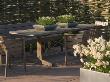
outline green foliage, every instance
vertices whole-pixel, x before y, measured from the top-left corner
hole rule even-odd
[[[39,17],[37,21],[36,19],[37,24],[45,26],[47,25],[51,25],[55,24],[56,21],[54,17],[50,17],[49,16],[45,17]]]
[[[58,16],[57,19],[58,22],[63,23],[73,22],[75,20],[75,16],[69,15],[60,15],[62,16]]]
[[[109,17],[110,19],[110,2],[107,0],[89,0],[92,2],[90,2],[87,0],[86,1],[86,2],[82,4],[80,1],[81,0],[0,0],[0,7],[1,5],[0,10],[0,24],[12,24],[17,23],[32,22],[36,22],[36,19],[40,18],[38,17],[47,16],[51,16],[56,17],[60,15],[69,14],[71,14],[75,16],[75,21],[77,21],[79,23],[94,23],[95,20],[102,20],[109,19],[106,17]]]
[[[93,58],[93,57],[89,55],[90,56],[85,57],[87,58],[87,62],[90,62],[94,64],[98,61],[97,60]]]
[[[110,2],[107,0],[94,0],[96,1],[92,0],[87,2],[89,7],[89,10],[93,13],[94,17],[95,20],[104,21],[108,20],[108,19],[110,15],[110,11],[109,13],[110,9],[109,6],[110,8]]]

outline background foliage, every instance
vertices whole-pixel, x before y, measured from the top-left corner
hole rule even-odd
[[[35,21],[38,17],[45,16],[52,16],[57,17],[55,16],[66,14],[70,14],[71,12],[71,14],[76,16],[76,21],[80,23],[92,23],[96,20],[104,20],[109,18],[110,20],[110,1],[108,0],[0,0],[0,24],[11,24],[18,23],[31,22],[35,22]]]

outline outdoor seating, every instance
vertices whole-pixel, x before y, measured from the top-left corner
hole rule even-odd
[[[1,25],[0,28],[0,36],[1,44],[2,44],[6,47],[1,49],[5,50],[4,51],[6,56],[5,58],[6,60],[5,64],[6,62],[5,69],[5,78],[7,75],[7,67],[8,65],[11,66],[11,64],[13,61],[14,57],[19,57],[17,58],[21,57],[24,63],[24,68],[26,72],[26,58],[25,49],[26,41],[29,41],[36,40],[37,50],[37,55],[36,57],[41,61],[43,65],[52,66],[52,63],[51,62],[47,62],[49,61],[47,60],[42,59],[45,57],[44,52],[45,52],[45,48],[49,48],[51,46],[48,43],[48,41],[55,41],[53,42],[57,41],[59,41],[54,44],[54,45],[60,41],[57,40],[61,40],[62,37],[62,40],[64,35],[64,46],[66,50],[65,51],[65,65],[67,62],[67,48],[68,50],[70,46],[72,49],[72,45],[76,43],[76,42],[79,43],[85,43],[89,37],[90,38],[95,33],[96,35],[97,30],[95,31],[94,25],[90,24],[91,25],[84,24],[78,25],[77,28],[67,28],[59,29],[59,28],[55,30],[50,32],[51,31],[39,32],[37,33],[35,29],[33,27],[33,23],[26,23],[22,24],[8,25]],[[84,35],[82,34],[80,34],[78,35],[82,37],[78,37],[80,38],[76,37],[76,38],[74,37],[77,35],[79,34],[67,34],[64,33],[72,32],[72,31],[76,32],[83,31]],[[60,42],[61,51],[63,51],[63,46]],[[85,35],[86,34],[88,33],[86,32],[90,33],[89,35]],[[72,39],[74,41],[68,41]],[[68,38],[71,37],[73,38]],[[12,31],[12,35],[11,33]],[[14,33],[15,31],[15,35]],[[20,36],[19,34],[20,32]],[[95,35],[94,37],[96,37]],[[31,43],[30,41],[29,43]],[[3,54],[2,52],[1,54]],[[91,28],[88,28],[89,27]],[[102,31],[101,32],[102,34]],[[98,33],[99,35],[99,32]],[[88,37],[85,37],[86,36]],[[68,45],[69,44],[71,45]]]
[[[71,55],[73,55],[73,45],[78,43],[82,43],[83,37],[83,33],[79,32],[77,34],[73,34],[69,33],[64,34],[64,41],[65,55],[65,61],[64,62],[66,66],[68,63],[68,54]]]
[[[1,58],[2,60],[2,55],[6,56],[5,57],[5,63],[4,61],[5,65],[5,78],[7,75],[7,70],[8,66],[11,66],[11,62],[13,62],[12,59],[14,57],[19,57],[17,58],[22,57],[23,53],[23,43],[21,39],[19,37],[15,36],[11,36],[9,33],[9,31],[10,31],[14,30],[13,31],[17,30],[28,29],[32,29],[32,24],[30,23],[26,23],[22,24],[10,25],[0,25],[0,50],[1,54],[0,52]]]
[[[5,77],[7,77],[7,68],[8,68],[8,53],[7,53],[7,50],[4,44],[4,42],[2,40],[0,40],[0,52],[1,52],[0,54],[0,61],[2,63],[2,56],[5,56],[5,64],[4,65],[5,66],[5,72],[4,72],[5,74],[4,74]],[[2,52],[4,52],[4,54]],[[1,54],[2,53],[2,54]],[[3,65],[3,64],[2,65]]]
[[[59,36],[64,36],[64,33],[73,32],[81,31],[87,29],[89,30],[90,29],[95,25],[89,25],[91,26],[87,25],[89,26],[83,25],[83,28],[82,25],[78,25],[78,27],[76,28],[60,28],[62,29],[59,28],[53,31],[41,31],[39,32],[35,31],[37,32],[33,31],[26,30],[24,31],[10,31],[10,34],[18,36],[23,36],[21,38],[25,41],[29,39],[36,39],[37,47],[37,55],[36,53],[37,58],[41,61],[42,64],[48,66],[52,66],[52,63],[50,62],[47,61],[49,60],[45,60],[43,57],[45,56],[44,52],[45,54],[45,47],[44,49],[45,42],[48,42],[52,40],[55,42],[56,39],[58,42],[57,38],[58,40],[58,36],[60,40],[61,38]],[[88,28],[89,27],[91,28]],[[62,45],[61,46],[62,48]]]
[[[1,25],[0,28],[0,42],[1,42],[0,44],[2,45],[4,45],[0,47],[0,51],[2,51],[2,53],[0,53],[0,55],[3,55],[5,52],[6,57],[5,55],[5,59],[7,59],[5,63],[6,63],[5,70],[6,68],[5,73],[5,78],[7,75],[7,66],[11,66],[11,65],[14,61],[15,58],[19,58],[21,59],[22,57],[22,61],[24,62],[24,68],[26,71],[25,61],[26,63],[26,57],[24,56],[27,56],[23,54],[25,54],[25,48],[26,50],[25,45],[27,44],[25,44],[26,42],[29,43],[28,45],[32,43],[34,39],[31,39],[25,40],[25,43],[23,37],[15,35],[15,36],[10,34],[9,32],[12,31],[20,31],[29,30],[33,31],[31,30],[35,31],[35,29],[33,27],[33,23],[21,23],[23,24],[19,24],[5,25]],[[46,40],[42,42],[48,42],[48,38],[50,40],[52,40],[52,37],[57,37],[53,40],[59,40],[61,35],[59,35],[55,34],[57,35],[41,38],[42,40]],[[62,49],[62,45],[60,45],[61,47]],[[4,48],[2,47],[4,46]]]
[[[110,0],[0,0],[0,82],[37,82],[110,82]]]

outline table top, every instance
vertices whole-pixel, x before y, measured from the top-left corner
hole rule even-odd
[[[90,29],[92,27],[94,27],[94,24],[79,24],[78,26],[71,28],[57,28],[56,30],[52,31],[42,31],[38,32],[37,30],[33,29],[24,30],[12,31],[8,32],[12,35],[15,35],[27,37],[31,37],[40,36],[38,37],[42,36],[46,36],[54,34],[59,34],[68,32],[72,31],[76,31]]]

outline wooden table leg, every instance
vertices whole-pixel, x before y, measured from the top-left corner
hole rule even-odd
[[[52,64],[46,60],[43,59],[44,51],[44,44],[42,40],[37,40],[37,58],[40,60],[43,65],[48,66],[52,66]]]
[[[42,57],[43,51],[43,49],[42,49],[44,46],[42,41],[37,41],[37,57],[40,58],[38,59],[42,61],[43,59],[43,55]]]

